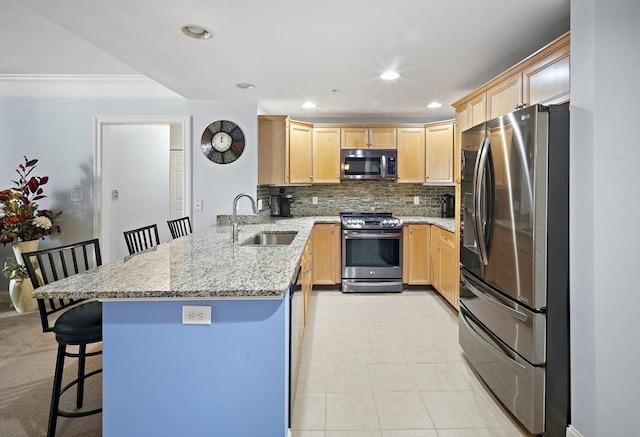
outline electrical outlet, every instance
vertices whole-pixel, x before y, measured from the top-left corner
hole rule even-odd
[[[262,199],[258,199],[257,203],[257,207],[259,211],[262,210],[263,204],[263,203]]]
[[[318,203],[318,198],[317,196],[313,196],[312,199],[312,203],[313,205],[317,205]]]
[[[419,205],[420,203],[420,201],[419,196],[414,196],[413,201],[414,205]]]
[[[70,201],[73,202],[82,202],[83,200],[83,191],[81,190],[71,190],[70,195]]]
[[[183,305],[182,310],[182,324],[207,325],[211,325],[212,317],[212,308],[208,306]]]
[[[198,211],[203,211],[203,201],[201,200],[196,200],[195,203],[195,210]]]

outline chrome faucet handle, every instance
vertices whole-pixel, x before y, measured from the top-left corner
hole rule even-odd
[[[237,206],[239,201],[242,197],[246,197],[250,199],[252,206],[252,208],[255,215],[258,211],[255,199],[247,193],[241,193],[235,197],[232,206],[232,221],[231,238],[231,242],[234,243],[238,241],[238,236],[239,228],[237,218]]]

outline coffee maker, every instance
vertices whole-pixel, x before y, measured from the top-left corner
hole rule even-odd
[[[293,200],[293,196],[290,194],[285,194],[283,188],[281,188],[278,195],[270,195],[271,216],[286,217],[291,217],[291,204]]]
[[[449,194],[441,195],[440,203],[441,201],[441,217],[446,218],[450,218],[455,216],[455,196]]]

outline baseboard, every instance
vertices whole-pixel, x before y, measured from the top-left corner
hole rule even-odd
[[[566,430],[566,437],[583,437],[581,433],[575,428],[571,425],[569,425]]]
[[[9,303],[10,301],[9,291],[0,291],[0,303]]]

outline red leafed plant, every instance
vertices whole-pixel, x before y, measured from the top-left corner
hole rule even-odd
[[[0,191],[0,241],[4,244],[39,239],[49,235],[53,232],[60,232],[59,226],[54,226],[54,221],[62,212],[55,213],[49,210],[39,209],[36,201],[45,197],[43,187],[50,179],[46,176],[30,176],[37,164],[37,159],[28,160],[25,155],[24,164],[19,165],[16,171],[20,177],[18,181],[12,181],[17,187],[6,189]]]

